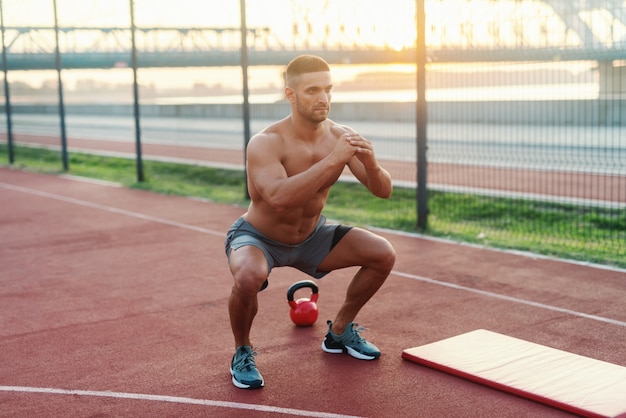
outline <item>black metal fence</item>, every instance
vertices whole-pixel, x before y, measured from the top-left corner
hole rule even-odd
[[[391,8],[372,3],[368,13],[352,2],[276,0],[275,10],[289,11],[291,18],[276,22],[255,1],[247,4],[246,22],[236,9],[216,26],[197,25],[197,3],[181,3],[170,17],[167,10],[154,11],[151,2],[122,0],[89,3],[91,22],[75,22],[65,0],[1,1],[2,12],[4,88],[6,121],[3,146],[22,145],[69,146],[69,151],[84,150],[138,158],[138,149],[146,157],[241,168],[248,124],[251,134],[290,111],[281,98],[282,70],[289,59],[301,53],[317,53],[332,62],[335,89],[332,118],[355,128],[374,143],[380,160],[392,172],[398,196],[385,210],[395,211],[413,226],[422,225],[427,233],[455,239],[619,264],[626,254],[626,23],[626,6],[616,0],[597,7],[550,1],[458,1],[453,14],[443,1],[396,0]],[[55,20],[24,21],[25,9],[54,9]],[[420,179],[427,181],[423,196],[427,206],[419,208],[417,186]],[[427,23],[417,25],[422,5]]]

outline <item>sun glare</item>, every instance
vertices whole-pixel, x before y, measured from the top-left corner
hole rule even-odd
[[[416,38],[415,11],[415,2],[403,0],[388,0],[384,3],[377,0],[368,0],[366,1],[358,1],[353,4],[354,9],[358,10],[355,17],[364,44],[369,44],[373,46],[384,47],[400,50],[414,45]],[[342,6],[347,3],[341,2]]]

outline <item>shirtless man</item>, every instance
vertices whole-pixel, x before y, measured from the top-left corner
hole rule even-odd
[[[367,360],[377,359],[381,354],[376,346],[363,339],[353,321],[360,310],[382,285],[392,269],[395,261],[395,251],[386,239],[360,228],[326,223],[322,212],[330,189],[347,165],[356,178],[375,196],[385,199],[391,195],[392,185],[389,173],[378,164],[371,143],[349,127],[340,125],[328,119],[332,86],[329,66],[322,58],[304,55],[296,58],[287,66],[285,94],[291,105],[291,114],[266,128],[251,139],[247,148],[247,179],[251,202],[247,212],[233,224],[227,234],[225,248],[234,282],[229,300],[230,321],[235,343],[235,352],[231,364],[232,383],[237,387],[249,389],[264,387],[264,379],[256,367],[250,334],[252,323],[258,309],[257,293],[268,285],[267,279],[273,267],[292,266],[318,279],[333,270],[355,266],[361,266],[347,288],[345,300],[332,322],[328,320],[328,331],[322,343],[322,350],[331,353],[347,353],[356,358]]]

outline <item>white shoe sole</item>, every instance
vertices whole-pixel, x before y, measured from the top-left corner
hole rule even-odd
[[[230,369],[232,380],[233,385],[237,387],[238,388],[245,389],[249,389],[253,388],[254,389],[264,387],[264,379],[262,378],[260,386],[254,386],[242,383],[235,379],[234,374],[232,369]]]
[[[323,340],[322,345],[323,351],[334,354],[340,354],[346,352],[351,356],[358,359],[363,360],[373,360],[377,358],[376,356],[367,355],[362,353],[360,353],[350,347],[345,346],[345,349],[331,349],[326,347]]]

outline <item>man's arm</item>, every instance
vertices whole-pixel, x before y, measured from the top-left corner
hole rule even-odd
[[[353,159],[348,165],[351,171],[360,182],[374,195],[381,198],[387,198],[391,196],[393,188],[390,174],[377,163],[368,165],[367,167],[362,163],[358,157],[354,157]]]
[[[386,198],[390,197],[393,188],[390,174],[378,164],[371,142],[349,128],[345,126],[336,125],[333,129],[337,132],[342,132],[340,140],[347,141],[355,150],[354,157],[348,162],[348,166],[357,179],[374,195],[382,198]]]
[[[270,133],[264,133],[254,136],[249,143],[247,151],[247,166],[249,178],[254,187],[265,203],[277,210],[281,210],[305,205],[321,188],[330,186],[336,179],[342,171],[346,161],[351,156],[345,151],[350,149],[346,145],[343,151],[337,149],[326,157],[298,174],[288,176],[281,160],[281,147],[285,146],[279,135]]]

